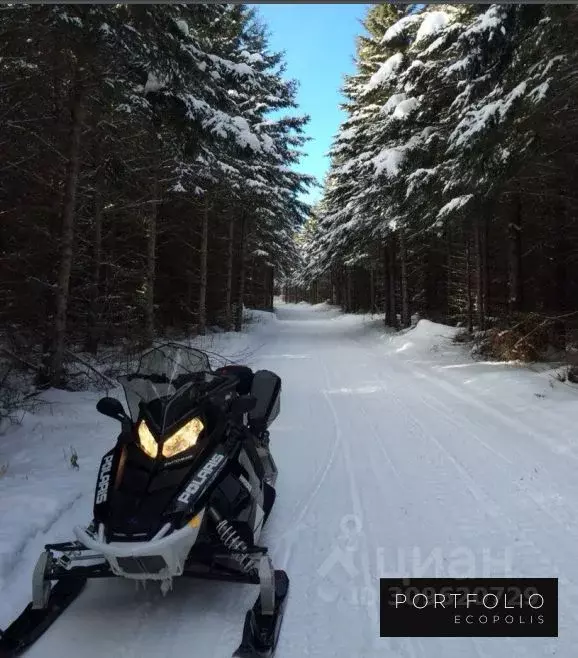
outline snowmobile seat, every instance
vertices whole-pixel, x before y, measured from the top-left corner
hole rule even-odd
[[[237,376],[238,382],[236,390],[239,395],[248,395],[251,391],[254,374],[250,367],[241,365],[227,365],[216,370],[216,374]]]

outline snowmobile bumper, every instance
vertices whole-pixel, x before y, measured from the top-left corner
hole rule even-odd
[[[171,532],[169,527],[164,528],[151,540],[144,542],[106,542],[103,531],[96,537],[88,532],[83,527],[75,526],[74,532],[79,542],[89,549],[100,553],[108,563],[113,574],[122,577],[135,580],[167,580],[183,574],[187,557],[197,539],[204,515],[204,510],[183,528]]]

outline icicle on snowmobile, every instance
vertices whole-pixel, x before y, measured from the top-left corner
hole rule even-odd
[[[206,353],[170,342],[144,353],[135,372],[118,378],[125,392],[129,415],[117,399],[106,397],[97,402],[98,411],[121,422],[121,431],[114,448],[104,455],[97,476],[92,522],[86,527],[74,527],[75,541],[46,545],[33,572],[32,602],[5,631],[0,631],[0,658],[13,658],[35,641],[79,594],[88,579],[110,577],[158,581],[167,588],[177,576],[255,584],[261,591],[252,609],[247,611],[241,644],[234,655],[240,658],[272,657],[277,642],[289,585],[286,572],[274,569],[266,548],[258,545],[260,534],[274,504],[277,468],[269,449],[269,427],[280,411],[281,379],[267,369],[254,372],[246,366],[228,366],[212,371]]]

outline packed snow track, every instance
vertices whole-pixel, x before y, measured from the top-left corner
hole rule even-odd
[[[578,644],[578,399],[577,392],[538,373],[503,365],[475,363],[450,339],[451,329],[425,322],[404,335],[386,335],[376,319],[343,315],[328,306],[278,304],[275,318],[251,329],[248,365],[276,371],[283,379],[282,411],[271,429],[272,448],[279,468],[278,497],[262,542],[269,545],[275,565],[288,571],[291,587],[276,657],[342,658],[383,656],[405,658],[575,657]],[[59,658],[81,654],[85,658],[228,658],[239,643],[245,614],[256,596],[255,587],[181,580],[165,598],[155,586],[137,590],[131,581],[93,581],[59,621],[27,653],[28,658]],[[379,576],[454,576],[558,577],[560,581],[560,638],[487,638],[379,638],[378,594]],[[113,440],[116,427],[87,408],[84,424],[105,423],[87,437],[97,445],[84,451],[82,436],[75,439],[81,465],[79,473],[64,474],[80,492],[67,491],[68,509],[51,512],[50,522],[22,545],[5,568],[0,626],[21,609],[27,598],[31,567],[42,543],[70,538],[73,525],[89,518],[96,459]],[[15,491],[8,469],[0,493]],[[24,482],[19,490],[23,499],[27,490]]]

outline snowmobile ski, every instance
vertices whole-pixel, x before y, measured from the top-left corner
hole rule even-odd
[[[35,609],[33,603],[29,604],[15,621],[4,631],[0,631],[0,658],[12,658],[18,655],[32,644],[53,624],[81,592],[87,579],[69,579],[60,581],[52,588],[45,608]]]
[[[289,587],[289,578],[284,570],[275,570],[275,599],[272,614],[264,614],[262,607],[262,598],[260,594],[252,609],[247,612],[243,632],[242,642],[232,658],[272,658],[276,648],[284,613],[285,605]]]

